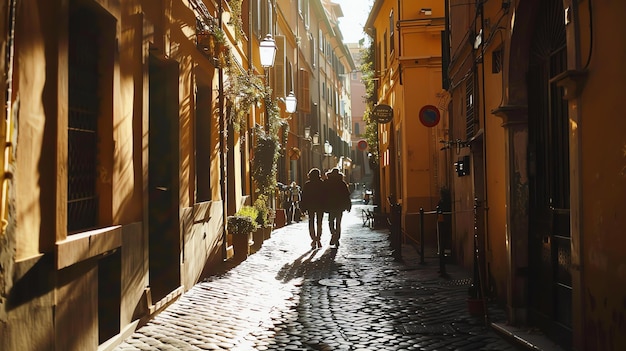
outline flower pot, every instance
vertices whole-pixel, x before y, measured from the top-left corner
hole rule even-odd
[[[252,235],[253,241],[253,242],[251,246],[251,252],[253,253],[258,251],[261,247],[264,240],[264,236],[263,229],[262,227],[258,227]]]
[[[234,254],[233,259],[237,261],[243,261],[248,257],[250,253],[250,249],[252,233],[246,234],[235,234],[232,236],[233,240],[233,246]]]
[[[264,240],[267,240],[271,238],[272,226],[264,226],[266,227],[262,227],[263,237]]]
[[[286,225],[286,217],[285,210],[283,209],[276,209],[276,214],[274,223],[276,228],[280,228]]]

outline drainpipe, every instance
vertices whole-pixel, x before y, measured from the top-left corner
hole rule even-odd
[[[314,71],[317,71],[317,80],[318,96],[317,120],[319,137],[318,141],[319,145],[318,146],[320,150],[320,171],[323,175],[324,170],[323,155],[324,151],[323,148],[324,136],[320,133],[322,132],[321,123],[321,112],[322,104],[321,79],[320,70],[321,62],[320,47],[319,49],[320,43],[318,42],[314,44],[318,46],[315,50],[317,54],[317,62],[318,68]]]
[[[226,230],[227,222],[227,211],[228,213],[227,200],[226,165],[227,157],[226,152],[227,148],[226,144],[228,135],[226,129],[224,109],[224,76],[223,67],[219,66],[218,69],[218,89],[219,95],[218,100],[219,122],[220,143],[219,147],[220,151],[220,177],[222,205],[223,214],[222,221],[222,256],[223,260],[227,260],[227,234]],[[223,30],[223,9],[222,0],[219,0],[219,19],[218,17],[219,28]]]
[[[5,144],[3,152],[3,169],[4,173],[2,181],[0,205],[1,234],[4,234],[9,223],[8,204],[9,182],[13,175],[10,166],[10,160],[12,152],[13,129],[12,108],[12,95],[14,51],[15,46],[14,43],[17,0],[10,0],[7,13],[7,39],[5,49],[5,102],[6,106],[5,111],[5,123],[4,127],[5,139]]]
[[[484,245],[478,249],[483,251],[483,255],[481,256],[486,257],[485,252],[488,242],[488,209],[489,211],[488,200],[487,147],[486,146],[487,137],[486,126],[486,109],[485,80],[485,49],[486,43],[483,39],[481,46],[481,54],[482,58],[481,67],[481,75],[482,85],[481,83],[482,96],[483,140],[482,145],[484,194],[482,206],[484,213],[483,225],[484,231]],[[481,293],[483,299],[483,303],[485,324],[489,326],[489,319],[488,310],[486,305],[485,286],[487,277],[481,277],[481,271],[483,267],[479,267],[478,269]],[[484,4],[487,0],[481,0],[480,5],[481,34],[484,38],[485,33],[484,22]],[[477,254],[480,265],[480,251],[478,251]]]
[[[400,25],[402,17],[401,0],[397,0],[397,7],[398,11],[396,23],[396,33],[394,37],[394,41],[396,37],[398,43],[397,48],[398,48],[397,53],[398,60],[399,62],[402,55],[401,47],[402,43],[401,34],[401,27]],[[399,75],[399,84],[403,86],[403,74],[401,61],[398,65]]]
[[[248,70],[249,74],[254,74],[253,61],[253,49],[252,45],[253,31],[253,16],[252,7],[250,4],[248,7],[248,35],[247,48],[248,56],[247,54],[248,64]],[[251,170],[248,172],[250,193],[256,201],[256,197],[257,199],[256,193],[254,190],[254,181]],[[251,131],[252,134],[255,129],[256,120],[253,119]],[[251,134],[248,140],[253,141],[254,139]],[[248,149],[248,151],[248,157],[250,154]]]

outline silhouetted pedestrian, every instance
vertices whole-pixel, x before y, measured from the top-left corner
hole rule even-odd
[[[321,178],[321,174],[319,168],[312,168],[308,174],[308,179],[303,186],[302,189],[300,204],[300,208],[308,212],[309,231],[312,242],[311,243],[312,249],[321,248],[322,221],[324,213],[324,206],[325,202],[324,193],[324,183]]]
[[[343,179],[343,175],[336,167],[326,174],[327,178],[324,182],[325,191],[327,195],[326,211],[329,213],[329,228],[332,236],[330,242],[331,248],[335,248],[339,246],[339,241],[341,234],[341,223],[344,210],[349,212],[351,209],[351,205],[350,192],[348,186]]]
[[[293,180],[289,187],[288,186],[286,191],[287,203],[287,220],[288,224],[295,222],[300,222],[301,216],[301,210],[300,206],[301,196],[301,187]]]

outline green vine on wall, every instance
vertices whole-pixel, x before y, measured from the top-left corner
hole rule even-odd
[[[259,126],[256,127],[257,140],[253,151],[254,153],[252,161],[252,176],[257,186],[258,192],[262,195],[266,195],[268,199],[273,197],[277,182],[277,167],[281,149],[281,143],[279,139],[279,130],[288,123],[280,117],[279,108],[275,99],[271,99],[271,92],[268,88],[265,98],[265,102],[269,121],[269,130],[267,131]]]
[[[252,176],[256,183],[259,193],[268,197],[272,195],[276,185],[277,167],[277,163],[279,156],[280,145],[276,137],[263,131],[258,131],[256,143],[254,150],[254,156],[252,162]]]
[[[231,59],[227,68],[227,79],[224,92],[227,99],[227,107],[230,112],[227,118],[229,123],[233,125],[234,129],[238,131],[246,127],[247,116],[253,106],[258,106],[265,98],[267,94],[267,90],[263,83],[262,79],[252,73],[244,71],[237,66],[235,60]]]
[[[360,67],[362,75],[362,79],[365,84],[366,92],[366,106],[363,118],[366,124],[365,137],[368,144],[369,151],[372,155],[371,161],[378,162],[378,156],[379,152],[378,147],[378,124],[372,117],[372,113],[374,106],[377,101],[374,80],[375,76],[374,63],[374,49],[370,39],[370,45],[361,50],[362,63]]]
[[[244,33],[243,29],[242,10],[242,4],[243,0],[227,0],[230,8],[230,16],[231,14],[230,20],[228,24],[232,25],[234,29],[235,35],[236,40],[238,41],[242,39]]]

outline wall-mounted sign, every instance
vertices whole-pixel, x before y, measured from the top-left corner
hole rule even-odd
[[[358,150],[363,151],[365,151],[367,149],[368,145],[366,140],[360,140],[357,142],[357,146]]]
[[[301,155],[301,151],[300,149],[296,147],[292,147],[289,152],[289,156],[291,160],[297,160],[299,159]]]
[[[439,109],[435,106],[431,105],[427,105],[422,107],[419,113],[419,117],[420,121],[424,126],[429,127],[434,127],[439,123],[440,119],[440,114]]]
[[[382,104],[378,104],[380,105],[375,106],[372,112],[372,115],[375,121],[380,124],[390,123],[393,119],[393,110],[391,106]]]

